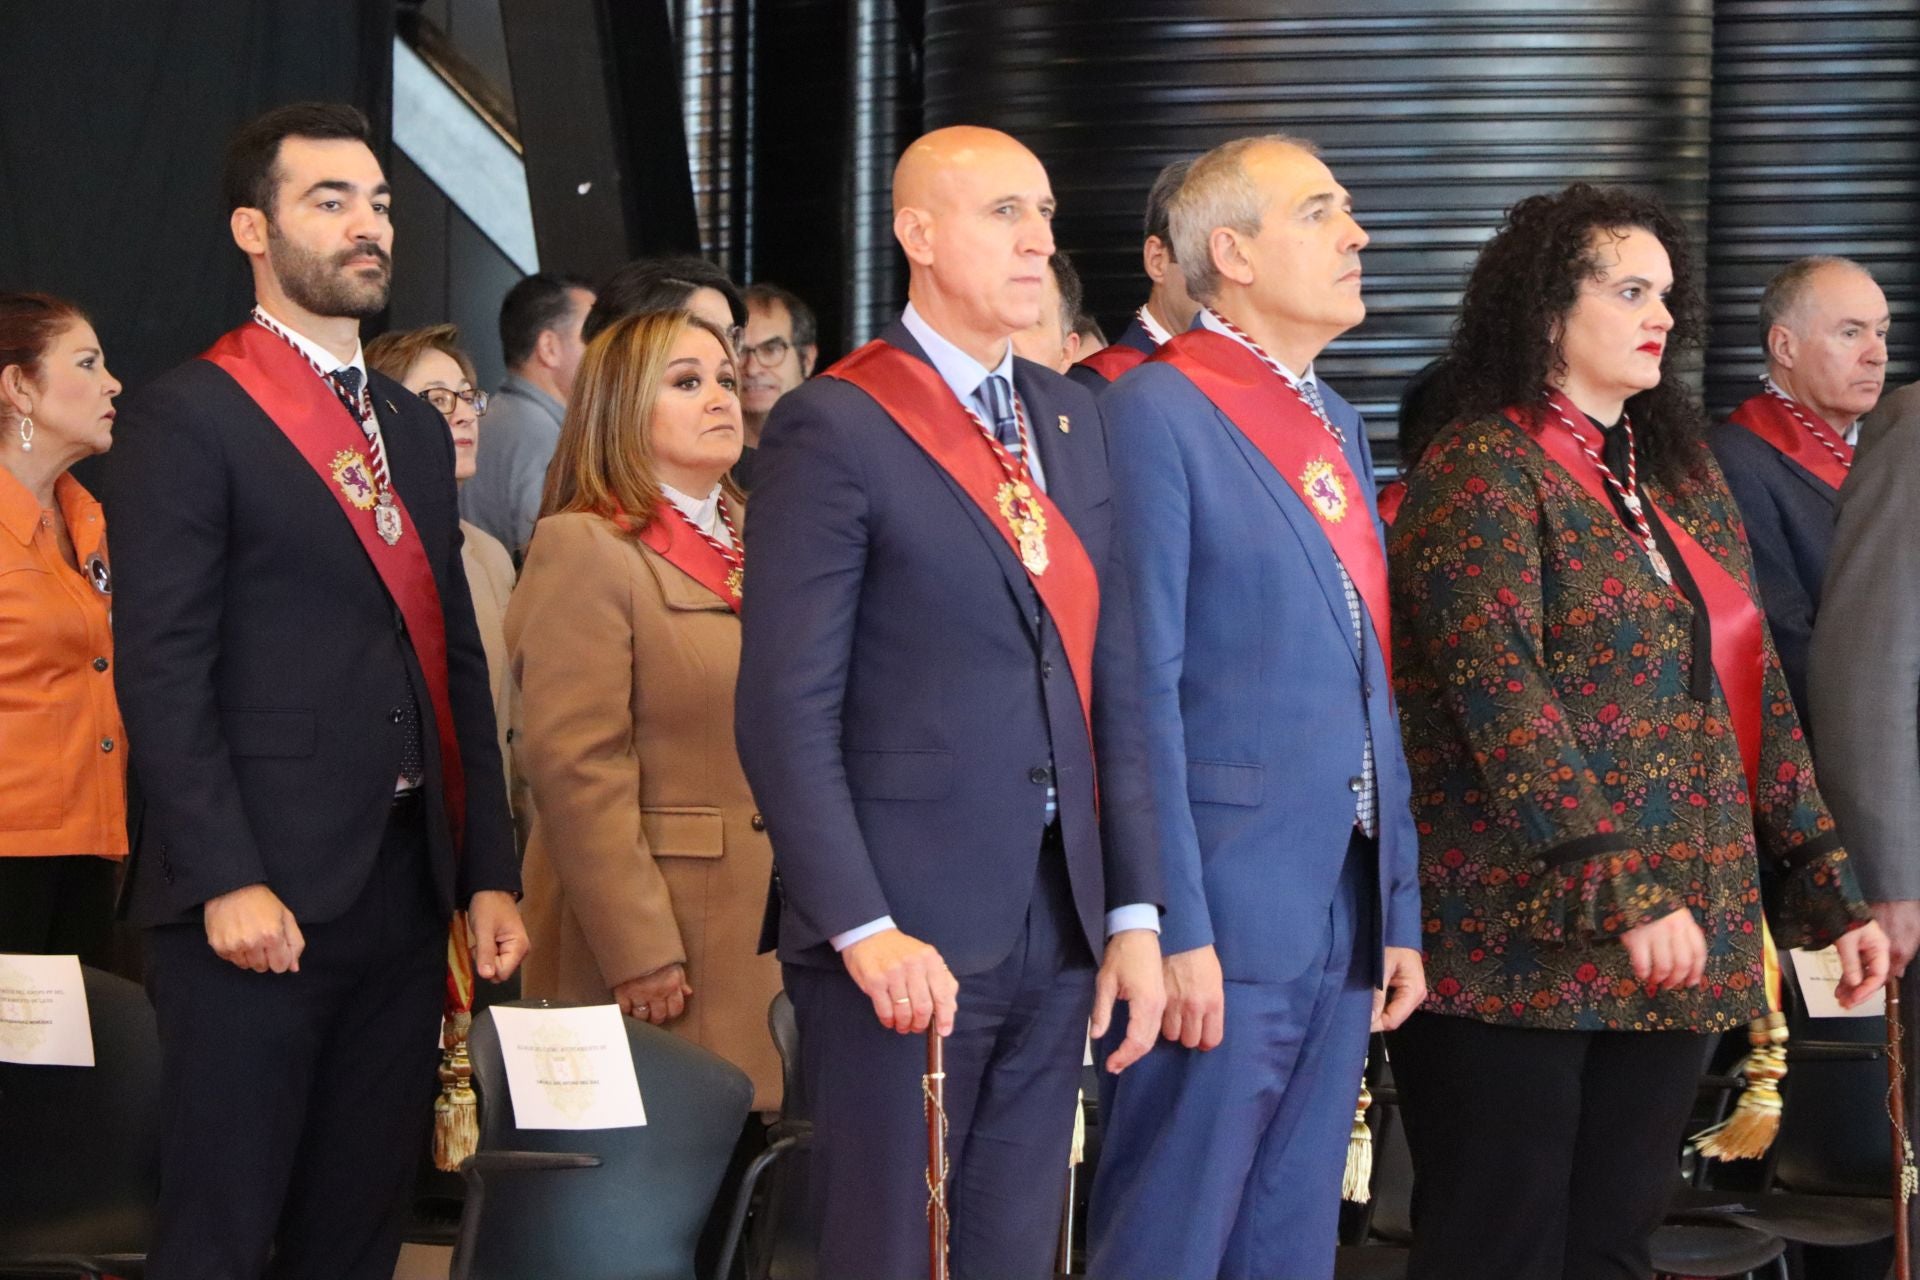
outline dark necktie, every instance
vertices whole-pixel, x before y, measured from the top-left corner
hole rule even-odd
[[[997,374],[990,374],[981,385],[980,394],[986,405],[995,436],[1017,462],[1023,461],[1022,446],[1012,392],[1005,379]]]
[[[397,709],[403,737],[399,780],[408,788],[417,787],[424,778],[423,733],[418,704],[410,689],[405,702]],[[328,377],[367,437],[375,470],[383,486],[389,482],[383,448],[375,425],[361,416],[361,371],[353,366],[344,366]]]

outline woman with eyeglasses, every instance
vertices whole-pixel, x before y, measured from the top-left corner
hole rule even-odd
[[[463,483],[475,474],[480,420],[487,410],[488,394],[477,388],[474,365],[460,346],[457,326],[442,324],[379,335],[365,346],[368,366],[400,382],[444,415],[452,438],[455,482]],[[528,808],[511,747],[518,718],[518,697],[509,673],[503,619],[516,580],[511,557],[502,542],[467,520],[461,519],[462,555],[479,631],[486,654],[502,758],[506,771],[509,796],[524,845]]]

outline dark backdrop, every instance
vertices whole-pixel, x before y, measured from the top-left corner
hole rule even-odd
[[[269,106],[310,97],[351,101],[370,113],[379,137],[387,135],[394,5],[384,0],[4,0],[0,16],[0,288],[45,290],[72,299],[92,314],[112,369],[130,388],[200,350],[244,316],[252,296],[243,257],[232,244],[218,186],[224,140],[242,120]]]

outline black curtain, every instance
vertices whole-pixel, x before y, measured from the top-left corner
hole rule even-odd
[[[231,242],[218,184],[224,144],[238,123],[269,106],[305,99],[348,100],[369,113],[380,140],[389,137],[393,0],[6,0],[0,7],[0,289],[42,289],[76,301],[93,316],[113,371],[129,388],[202,350],[244,315],[252,295],[244,258]]]

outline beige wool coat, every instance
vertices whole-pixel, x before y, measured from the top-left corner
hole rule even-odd
[[[504,628],[505,613],[516,581],[512,561],[503,544],[478,527],[462,519],[460,526],[463,536],[462,559],[474,607],[476,621],[486,658],[500,750],[517,831],[523,844],[527,825],[525,786],[514,765],[513,751],[518,717],[518,693],[510,671]]]
[[[600,516],[568,513],[540,520],[507,614],[506,633],[522,704],[516,759],[531,783],[534,818],[524,871],[525,915],[533,946],[523,974],[527,996],[579,1001],[608,1001],[615,985],[681,961],[694,994],[671,1029],[735,1063],[752,1077],[756,1110],[777,1110],[781,1096],[779,1063],[767,1026],[767,1007],[782,985],[776,958],[756,953],[772,867],[771,847],[736,754],[732,721],[741,632],[737,616],[710,590]]]

